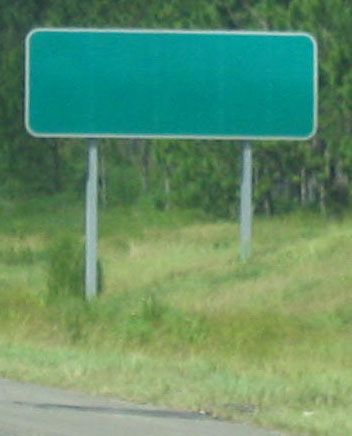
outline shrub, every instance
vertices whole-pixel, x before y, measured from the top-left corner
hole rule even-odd
[[[85,295],[85,258],[84,243],[77,238],[69,235],[66,235],[54,241],[48,252],[47,285],[49,299],[52,297],[68,296],[77,297],[84,299]],[[102,262],[98,261],[98,295],[103,291],[103,275],[101,263]]]
[[[47,286],[49,299],[51,297],[70,296],[84,298],[84,252],[82,242],[71,236],[66,235],[53,242],[48,252]]]

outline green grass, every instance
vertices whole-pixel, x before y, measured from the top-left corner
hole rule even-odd
[[[0,213],[0,376],[57,385],[139,401],[204,411],[214,415],[301,434],[324,435],[352,435],[351,401],[352,391],[352,347],[350,338],[352,329],[352,301],[350,295],[352,280],[352,219],[336,222],[329,222],[317,216],[300,214],[272,219],[256,219],[254,235],[254,255],[248,263],[238,261],[238,225],[228,222],[214,222],[198,213],[177,211],[165,213],[147,209],[110,209],[102,213],[100,249],[104,272],[105,293],[91,305],[70,296],[48,298],[47,284],[50,280],[50,260],[52,244],[69,235],[82,244],[84,206],[54,199],[20,205],[4,204]]]

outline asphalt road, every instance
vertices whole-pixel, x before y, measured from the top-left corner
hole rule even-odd
[[[0,378],[0,436],[7,436],[137,436],[278,436],[279,433],[266,431],[243,425],[216,420],[199,414],[186,412],[178,412],[150,406],[135,405],[108,398],[90,396],[61,390],[14,382]]]

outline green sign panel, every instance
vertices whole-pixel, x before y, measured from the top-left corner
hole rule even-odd
[[[35,29],[26,38],[26,127],[33,136],[50,137],[143,137],[245,139],[307,139],[315,133],[317,120],[317,53],[315,41],[307,34],[241,32],[162,31],[74,29]]]

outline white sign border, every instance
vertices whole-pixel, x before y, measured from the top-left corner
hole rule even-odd
[[[25,126],[28,133],[33,136],[39,138],[114,138],[137,139],[157,139],[224,140],[245,140],[272,141],[294,141],[307,140],[314,137],[318,128],[318,47],[316,39],[310,34],[305,32],[247,31],[216,30],[212,31],[200,30],[144,29],[122,28],[82,28],[38,27],[30,31],[27,35],[25,41]],[[313,45],[314,69],[313,83],[314,91],[313,110],[314,114],[312,131],[308,135],[302,136],[264,136],[246,135],[248,136],[228,135],[223,136],[215,135],[197,135],[167,134],[163,135],[145,134],[96,134],[92,133],[88,134],[84,133],[42,133],[34,131],[30,126],[29,117],[29,111],[30,81],[29,75],[30,57],[30,40],[33,35],[42,32],[98,33],[124,33],[139,34],[143,33],[152,34],[193,34],[224,35],[228,34],[235,35],[248,35],[277,36],[281,37],[304,36],[310,39]]]

